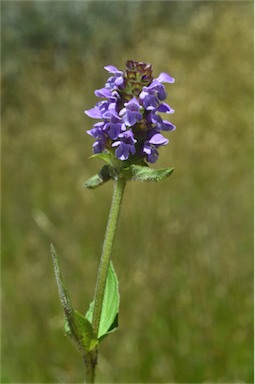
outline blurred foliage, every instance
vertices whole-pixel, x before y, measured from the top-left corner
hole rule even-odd
[[[6,1],[2,3],[2,182],[2,270],[3,300],[2,327],[2,382],[67,382],[82,382],[83,368],[79,354],[63,333],[63,312],[58,300],[48,244],[53,241],[58,251],[65,281],[77,310],[85,312],[93,295],[99,258],[112,192],[111,182],[95,191],[82,190],[81,184],[101,167],[100,160],[90,160],[92,139],[85,132],[91,125],[91,120],[83,115],[83,110],[92,107],[96,100],[92,90],[103,85],[107,75],[102,66],[112,64],[122,69],[127,59],[152,62],[156,76],[162,71],[170,73],[177,81],[169,87],[168,103],[177,111],[171,120],[178,129],[169,135],[171,143],[162,149],[157,167],[175,166],[175,171],[170,179],[159,184],[130,183],[127,188],[114,250],[113,260],[119,278],[121,295],[120,329],[102,344],[97,376],[97,382],[220,382],[253,382],[253,60],[253,2],[84,1]]]

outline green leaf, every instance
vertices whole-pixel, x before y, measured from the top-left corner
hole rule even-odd
[[[98,343],[98,342],[94,334],[92,326],[90,322],[81,314],[77,311],[75,309],[74,314],[74,322],[77,333],[85,348],[88,351],[92,350]]]
[[[109,334],[115,331],[116,329],[117,331],[118,325],[118,312],[111,326],[108,330],[107,334]]]
[[[108,165],[113,166],[114,166],[114,165],[116,161],[116,157],[115,159],[114,155],[109,152],[105,153],[98,153],[91,156],[90,158],[98,158],[106,162]]]
[[[72,304],[67,292],[66,288],[64,287],[60,270],[57,254],[53,245],[51,244],[50,250],[52,256],[55,275],[57,283],[60,300],[64,310],[65,316],[65,326],[64,324],[66,334],[72,338],[75,341],[79,348],[82,347],[87,352],[91,351],[97,344],[98,342],[94,334],[92,326],[90,322],[82,315],[77,311],[73,309]]]
[[[98,335],[99,339],[117,329],[118,325],[119,300],[118,280],[115,272],[113,266],[112,261],[109,267],[105,290],[103,303],[101,316]],[[88,312],[86,314],[86,318],[91,324],[92,322],[94,306],[94,300],[90,305]]]
[[[93,189],[98,187],[103,184],[104,184],[105,181],[101,178],[99,174],[96,174],[87,180],[82,186],[84,188]]]
[[[52,243],[50,246],[50,250],[53,262],[54,271],[57,284],[59,297],[64,310],[65,316],[67,320],[73,316],[73,310],[71,301],[69,297],[66,289],[63,283],[63,282],[59,265],[58,258],[56,251]]]
[[[76,332],[76,338],[78,338],[79,342],[79,344],[82,344],[84,348],[87,352],[93,349],[98,343],[98,342],[93,331],[92,325],[91,324],[82,314],[75,310],[72,322],[72,327],[74,327]],[[69,322],[65,320],[64,327],[65,329],[65,333],[72,338],[74,338],[73,335]]]
[[[103,184],[109,180],[114,177],[114,173],[113,168],[108,165],[105,165],[99,172],[99,173],[93,176],[86,181],[83,185],[84,188],[93,189],[98,187]]]
[[[133,165],[129,167],[124,169],[122,172],[123,177],[130,180],[137,181],[160,181],[165,179],[171,175],[174,169],[175,168],[154,169],[147,166]]]

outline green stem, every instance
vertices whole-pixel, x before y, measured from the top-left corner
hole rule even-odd
[[[98,337],[99,328],[102,310],[105,289],[108,272],[112,250],[114,238],[116,230],[120,209],[122,199],[125,186],[125,180],[119,179],[114,182],[114,190],[113,194],[111,207],[106,230],[102,253],[98,273],[95,294],[94,300],[95,300],[92,323],[93,328],[96,335]]]
[[[83,356],[84,364],[85,362],[86,372],[86,379],[85,384],[94,384],[95,378],[95,369],[97,362],[97,349],[91,351],[87,354]]]

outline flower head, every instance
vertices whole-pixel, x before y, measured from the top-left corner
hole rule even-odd
[[[104,87],[95,91],[96,96],[105,99],[97,103],[95,107],[85,111],[86,115],[92,118],[102,120],[94,125],[87,133],[96,139],[93,145],[93,153],[99,153],[107,151],[113,153],[117,159],[124,161],[128,160],[132,163],[133,157],[153,163],[158,159],[158,148],[167,144],[168,140],[162,135],[161,131],[171,131],[175,129],[175,126],[167,120],[163,120],[160,113],[171,114],[175,111],[169,105],[163,102],[166,98],[167,94],[163,83],[173,83],[174,79],[165,72],[161,73],[157,78],[153,79],[151,64],[129,60],[126,62],[126,71],[122,72],[115,67],[111,65],[105,67],[106,71],[111,75],[106,82]]]

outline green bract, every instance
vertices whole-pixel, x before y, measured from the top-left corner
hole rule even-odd
[[[160,181],[165,179],[171,175],[174,169],[174,168],[153,169],[147,166],[131,165],[130,167],[126,168],[123,169],[122,174],[124,178],[128,180],[139,181]]]
[[[92,158],[99,158],[105,161],[108,165],[103,166],[101,170],[95,175],[88,179],[83,185],[84,188],[92,189],[96,188],[100,186],[106,182],[111,179],[115,180],[120,179],[135,181],[160,181],[164,180],[171,175],[175,168],[170,168],[156,169],[150,168],[146,163],[142,162],[143,165],[130,164],[116,161],[112,154],[108,153],[103,153],[101,154],[97,154],[92,156]]]

